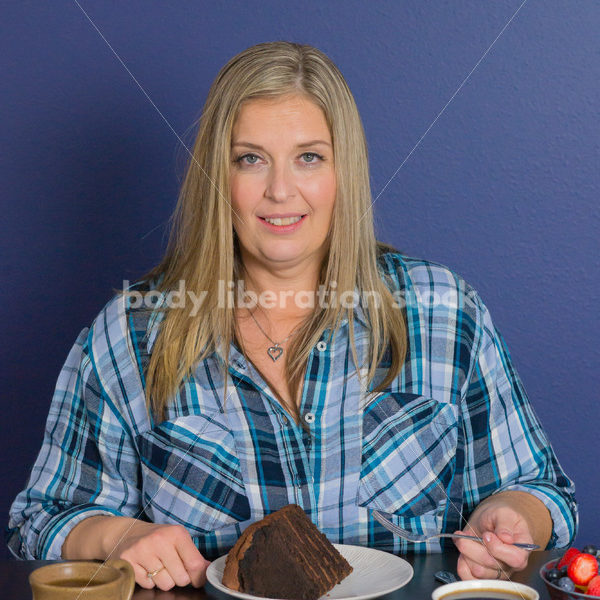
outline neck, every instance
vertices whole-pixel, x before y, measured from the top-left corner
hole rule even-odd
[[[318,278],[320,265],[315,263],[309,264],[288,265],[279,267],[267,266],[251,259],[243,258],[244,269],[243,275],[245,290],[254,292],[259,298],[259,309],[268,314],[271,322],[283,321],[305,317],[314,310],[307,301],[317,289]]]

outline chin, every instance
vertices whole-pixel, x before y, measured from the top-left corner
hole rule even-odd
[[[281,253],[277,254],[272,254],[263,256],[267,262],[283,266],[286,264],[295,264],[301,262],[304,257],[300,255],[296,254],[288,253]]]
[[[280,263],[290,262],[293,263],[299,262],[313,256],[313,252],[309,252],[305,249],[293,248],[287,247],[270,248],[261,253],[264,258],[269,262]]]

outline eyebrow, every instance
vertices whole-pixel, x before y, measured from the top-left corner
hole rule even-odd
[[[310,140],[312,141],[305,142],[297,145],[296,147],[301,148],[317,145],[325,145],[331,147],[331,144],[323,140]],[[244,141],[237,141],[232,143],[232,147],[235,146],[243,146],[248,147],[253,149],[264,150],[262,146],[248,142]]]

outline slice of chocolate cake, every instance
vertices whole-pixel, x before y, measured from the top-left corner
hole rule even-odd
[[[299,506],[290,504],[251,525],[244,531],[227,557],[222,582],[228,588],[257,596],[290,600],[317,600],[352,572],[352,567],[310,520]]]

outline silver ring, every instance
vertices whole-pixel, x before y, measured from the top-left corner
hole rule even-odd
[[[500,567],[498,567],[497,570],[497,575],[496,579],[498,580],[500,579],[502,575],[502,571]]]
[[[147,577],[151,579],[154,577],[166,567],[162,566],[161,567],[153,571],[148,571],[147,573]]]

